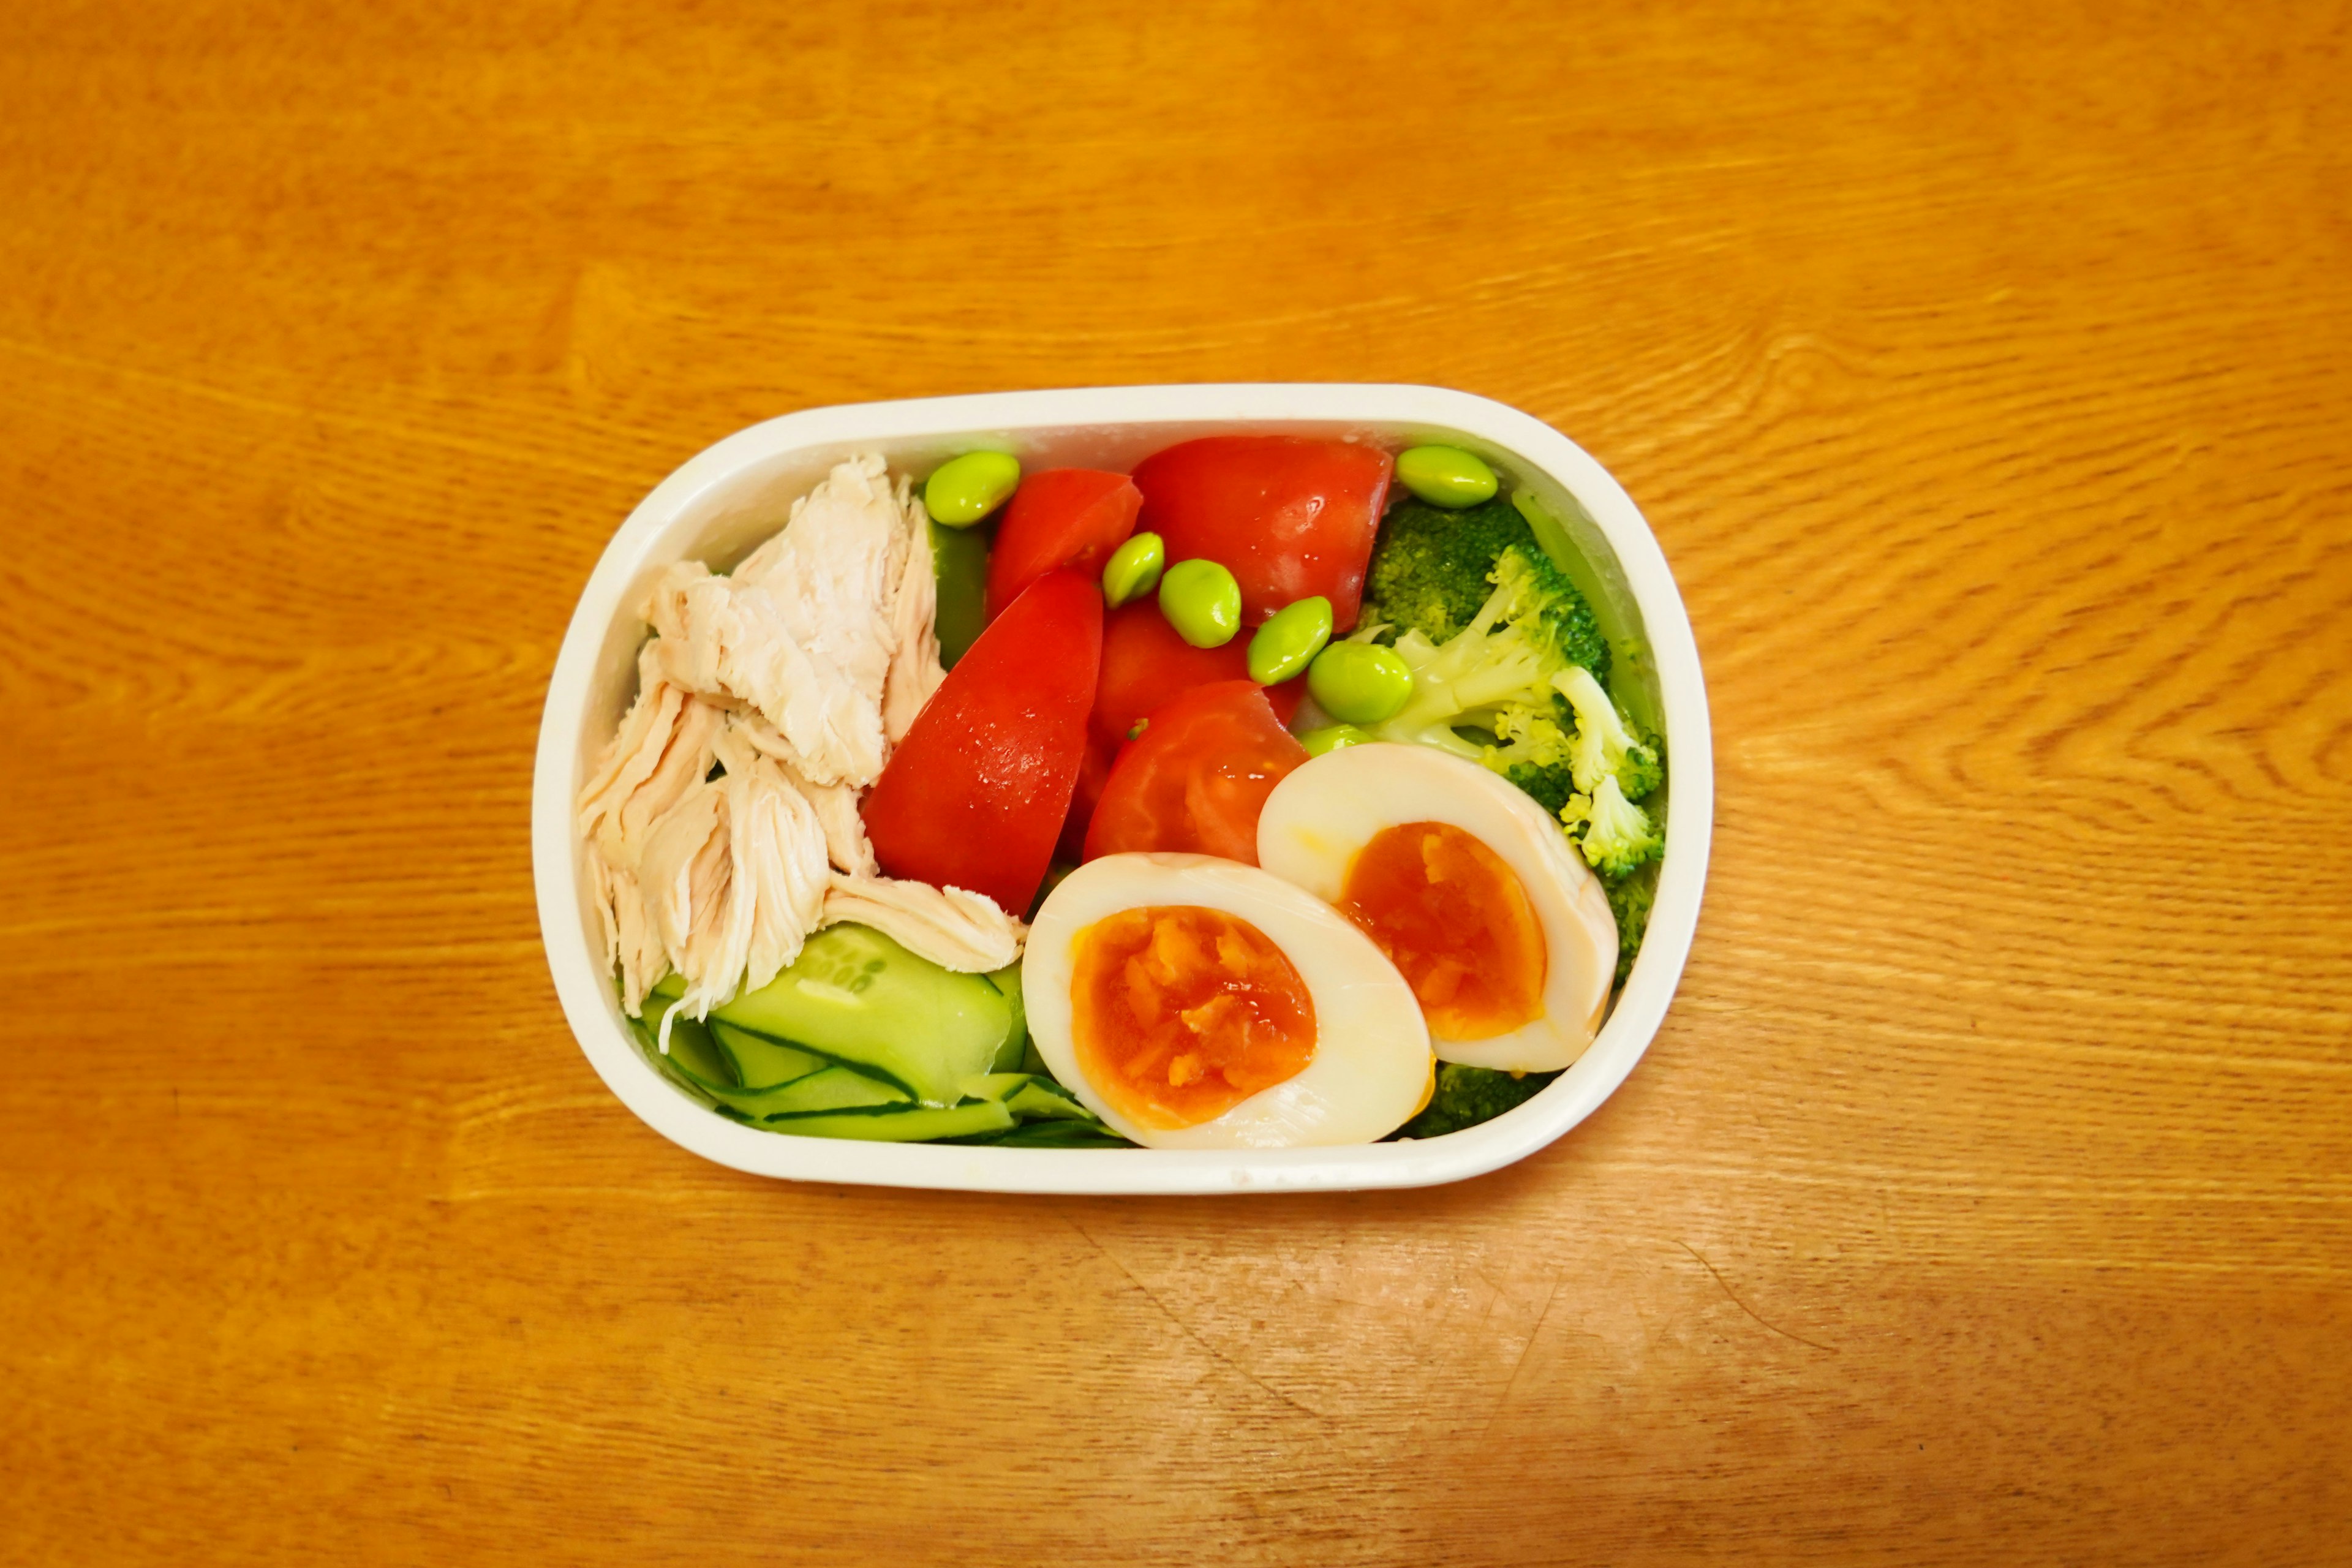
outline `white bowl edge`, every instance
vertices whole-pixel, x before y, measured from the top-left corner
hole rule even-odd
[[[585,1057],[615,1097],[657,1131],[693,1152],[743,1172],[803,1180],[976,1191],[1114,1195],[1389,1188],[1443,1184],[1490,1172],[1549,1144],[1589,1116],[1628,1076],[1663,1022],[1695,936],[1711,838],[1714,776],[1706,689],[1685,608],[1658,543],[1633,500],[1597,461],[1551,426],[1505,404],[1448,388],[1382,384],[1209,384],[1012,392],[818,407],[764,422],[726,437],[684,463],[643,500],[614,536],[583,591],[559,654],[542,714],[532,794],[533,866],[542,936],[559,1000]],[[855,450],[880,449],[896,458],[1008,444],[1054,450],[1054,462],[1117,461],[1208,430],[1379,431],[1459,437],[1499,453],[1525,479],[1550,477],[1583,507],[1616,556],[1651,647],[1664,713],[1671,787],[1666,852],[1645,942],[1601,1034],[1579,1062],[1529,1102],[1490,1122],[1438,1139],[1325,1149],[1219,1152],[1039,1150],[801,1138],[756,1131],[715,1114],[674,1088],[638,1053],[590,926],[580,881],[573,806],[585,765],[617,714],[592,705],[600,669],[610,666],[627,596],[652,571],[688,552],[744,545],[745,495],[785,464],[815,471]],[[754,524],[771,533],[782,518],[780,507]]]

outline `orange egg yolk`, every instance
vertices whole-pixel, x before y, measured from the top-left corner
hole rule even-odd
[[[1244,1099],[1297,1075],[1313,1058],[1317,1038],[1315,1009],[1305,984],[1286,954],[1251,922],[1220,910],[1192,905],[1124,910],[1082,931],[1076,938],[1072,987],[1073,1044],[1086,1079],[1121,1113],[1139,1124],[1167,1131],[1213,1121]]]
[[[1349,868],[1339,906],[1390,958],[1418,996],[1433,1036],[1468,1042],[1501,1036],[1542,1016],[1547,946],[1525,887],[1511,867],[1481,840],[1447,823],[1418,822],[1388,826],[1366,843]]]

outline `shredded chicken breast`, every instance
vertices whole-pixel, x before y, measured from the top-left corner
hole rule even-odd
[[[815,782],[864,787],[878,775],[887,754],[882,706],[898,637],[892,619],[916,531],[909,525],[910,495],[890,489],[878,455],[840,463],[811,494],[795,503],[785,529],[753,552],[729,577],[713,576],[699,562],[677,562],[656,578],[642,609],[656,632],[664,678],[708,698],[747,706],[766,720],[789,746],[797,771]]]
[[[739,712],[731,719],[731,727],[743,742],[778,764],[790,783],[811,803],[821,824],[831,864],[842,871],[856,875],[878,875],[878,868],[857,810],[857,789],[845,784],[817,784],[793,764],[793,752],[789,743],[755,714]]]
[[[745,746],[731,727],[719,734],[715,750],[726,774],[718,783],[726,798],[735,878],[731,892],[746,932],[740,968],[707,976],[706,989],[717,1003],[733,994],[739,972],[744,990],[764,986],[798,956],[808,934],[819,927],[828,887],[826,836],[814,808],[775,763]]]
[[[639,694],[583,791],[578,821],[591,846],[592,883],[603,921],[608,962],[619,969],[627,1010],[636,1013],[646,992],[669,966],[665,942],[648,915],[649,905],[642,887],[642,867],[651,834],[702,781],[713,759],[713,743],[724,715],[661,679],[651,644],[640,659]]]
[[[783,616],[785,629],[809,652],[838,671],[864,699],[879,707],[896,645],[890,613],[910,545],[908,511],[910,480],[893,489],[879,454],[843,461],[807,496],[795,502],[784,529],[746,558],[731,575],[732,582],[767,591]]]
[[[716,780],[696,782],[647,829],[634,879],[656,963],[641,964],[636,995],[624,999],[635,1011],[661,967],[674,969],[687,984],[677,1013],[699,1019],[743,989],[764,985],[798,956],[807,935],[819,927],[829,886],[825,839],[814,809],[771,760],[761,757],[722,723],[715,734],[712,750],[725,773]]]
[[[971,973],[1005,968],[1020,956],[1027,928],[986,896],[955,888],[940,889],[924,882],[877,878],[853,878],[835,874],[824,902],[824,923],[856,922],[872,926],[914,952],[947,969]]]
[[[647,834],[638,877],[649,925],[669,966],[688,980],[684,1011],[698,1017],[711,1005],[697,977],[711,973],[730,948],[740,954],[745,943],[724,926],[734,872],[723,793],[713,784],[698,781],[671,809],[654,824]]]
[[[928,518],[906,479],[891,488],[880,456],[846,460],[793,508],[788,524],[724,578],[690,561],[666,569],[642,605],[655,635],[639,656],[639,693],[580,795],[579,820],[610,963],[619,972],[625,1010],[637,1016],[651,987],[672,970],[685,982],[684,996],[661,1020],[663,1048],[674,1016],[703,1017],[741,991],[764,986],[796,959],[812,931],[840,921],[866,922],[942,967],[971,973],[1001,969],[1019,958],[1026,927],[981,894],[883,878],[858,812],[858,799],[942,679],[935,627],[936,599]]]
[[[909,544],[904,570],[892,604],[891,622],[896,648],[888,672],[883,708],[886,734],[892,746],[902,740],[944,678],[936,630],[937,588],[929,521],[921,501],[911,497],[911,485],[901,501],[907,516]]]
[[[699,563],[681,562],[667,569],[656,581],[643,608],[658,635],[651,646],[664,679],[706,697],[747,707],[760,714],[782,739],[802,772],[824,782],[863,785],[879,775],[886,745],[878,700],[867,699],[839,668],[816,656],[793,637],[775,598],[763,587],[712,575]]]

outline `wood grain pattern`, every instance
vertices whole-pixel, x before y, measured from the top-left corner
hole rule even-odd
[[[2340,1563],[2352,1502],[2352,16],[2343,5],[1383,5],[361,4],[37,0],[0,11],[0,961],[25,1025],[0,1093],[0,1558],[21,1562],[1612,1563]],[[819,403],[1003,387],[1235,378],[1424,380],[1503,397],[1574,435],[1642,501],[1685,590],[1712,684],[1721,766],[1716,867],[1688,978],[1650,1058],[1592,1121],[1520,1167],[1438,1192],[1213,1202],[1066,1201],[804,1188],[740,1178],[661,1143],[594,1082],[558,1016],[537,946],[525,831],[537,707],[572,595],[625,509],[681,458],[743,423]]]

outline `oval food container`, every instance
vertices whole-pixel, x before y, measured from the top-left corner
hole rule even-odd
[[[1591,457],[1545,423],[1496,402],[1456,391],[1408,384],[1268,384],[1141,386],[1009,393],[814,408],[731,435],[682,465],[638,505],[608,545],[576,606],[551,679],[538,747],[532,810],[535,880],[544,942],[561,1005],[588,1060],[613,1092],[648,1125],[689,1151],[746,1172],[796,1179],[950,1189],[1081,1194],[1181,1194],[1396,1187],[1439,1184],[1486,1173],[1548,1144],[1588,1116],[1626,1077],[1663,1020],[1694,936],[1710,842],[1713,776],[1706,691],[1684,605],[1654,538],[1631,499]],[[1662,710],[1668,765],[1667,848],[1646,942],[1603,1029],[1582,1058],[1540,1094],[1493,1121],[1441,1138],[1336,1148],[1221,1152],[1051,1150],[870,1142],[775,1134],[738,1124],[690,1100],[643,1057],[623,1017],[585,889],[572,803],[634,694],[635,656],[646,632],[630,610],[660,569],[685,557],[730,564],[783,524],[790,505],[845,457],[873,450],[919,476],[946,457],[984,447],[1013,452],[1032,469],[1066,465],[1125,469],[1155,449],[1200,435],[1239,432],[1350,437],[1396,445],[1440,442],[1478,451],[1514,486],[1529,486],[1590,562],[1604,629],[1646,638],[1649,661],[1633,660],[1630,703]]]

